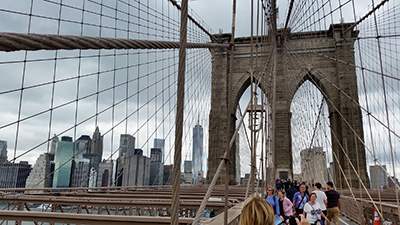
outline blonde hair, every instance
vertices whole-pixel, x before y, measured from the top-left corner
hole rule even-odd
[[[247,200],[246,202],[242,209],[240,219],[240,225],[273,225],[274,223],[275,218],[273,209],[268,205],[264,199],[259,196],[254,196]]]

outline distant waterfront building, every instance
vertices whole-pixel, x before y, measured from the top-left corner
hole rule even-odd
[[[150,185],[161,185],[162,183],[162,176],[161,171],[163,166],[162,161],[162,150],[159,148],[152,148],[151,151],[150,164]]]
[[[185,184],[192,184],[193,180],[192,181],[193,177],[192,170],[193,172],[192,165],[192,161],[186,160],[184,162],[184,168],[183,179]]]
[[[156,138],[154,140],[154,148],[158,148],[161,149],[162,155],[163,156],[161,161],[163,162],[164,160],[164,155],[163,157],[165,150],[164,152],[165,146],[165,140],[166,139]]]
[[[72,171],[73,145],[72,139],[71,137],[63,136],[59,142],[58,142],[56,151],[55,156],[55,166],[54,171],[53,188],[57,188],[68,187],[70,186],[71,173]]]
[[[196,183],[203,175],[203,129],[201,125],[200,125],[199,120],[193,129],[193,136],[192,157],[192,171],[193,181]]]
[[[22,161],[18,163],[12,163],[8,162],[0,164],[0,188],[24,188],[26,184],[26,180],[30,173],[31,169],[32,169],[30,163],[29,165],[27,161]]]
[[[122,178],[122,186],[138,186],[149,185],[150,179],[150,158],[143,155],[143,149],[136,149],[134,150],[129,150],[124,154],[123,159],[122,166],[123,164],[122,171],[123,171]]]
[[[99,130],[99,127],[96,127],[95,131],[93,134],[91,142],[91,146],[89,154],[84,155],[84,157],[89,159],[90,161],[90,168],[94,167],[97,171],[99,165],[102,160],[103,150],[103,138]]]
[[[7,142],[2,140],[0,140],[0,163],[4,163],[8,161],[7,152]]]
[[[120,137],[120,144],[118,149],[119,155],[116,161],[115,181],[115,185],[118,186],[122,186],[123,184],[124,168],[125,156],[128,151],[133,151],[134,153],[135,147],[135,139],[136,138],[131,135],[127,134],[121,134]]]
[[[53,181],[53,177],[54,165],[53,161],[54,159],[54,155],[49,153],[44,153],[39,156],[36,161],[31,172],[30,173],[26,181],[26,188],[45,188],[52,187]]]
[[[130,150],[134,150],[135,148],[135,137],[131,136],[133,135],[125,134],[121,134],[120,139],[119,153],[119,157],[123,156],[126,152]]]
[[[372,189],[379,189],[386,188],[388,185],[388,177],[385,171],[386,171],[386,165],[381,165],[383,166],[377,165],[372,165],[369,167],[370,171],[370,185]]]
[[[77,139],[74,143],[75,151],[75,155],[74,153],[75,158],[83,158],[91,153],[92,143],[92,139],[87,135],[83,135]]]
[[[96,169],[92,167],[90,170],[89,177],[89,185],[87,185],[91,188],[96,187],[97,177],[97,173]]]
[[[57,146],[57,144],[59,141],[59,139],[57,135],[55,133],[53,137],[51,140],[50,145],[50,149],[49,153],[53,155],[55,154]]]
[[[113,167],[114,164],[112,160],[105,160],[105,159],[99,164],[99,168],[97,176],[97,187],[109,187],[112,185],[112,181]]]
[[[161,165],[159,173],[160,173],[159,176],[160,180],[160,184],[162,184],[164,179],[163,180],[164,172],[164,166],[163,166],[165,162],[165,157],[164,159],[165,151],[165,139],[159,138],[155,138],[154,141],[154,148],[158,148],[161,149]]]
[[[120,156],[122,157],[118,157],[116,161],[116,167],[114,183],[115,186],[122,186],[124,164],[124,157]]]
[[[322,147],[314,147],[310,149],[305,149],[300,152],[301,162],[301,167],[302,181],[303,181],[309,184],[314,184],[317,182],[324,184],[327,182],[327,174],[326,157],[326,153],[324,152]]]
[[[79,159],[75,159],[73,165],[71,180],[71,182],[70,186],[73,187],[88,187],[90,171],[90,161],[89,159],[81,158]]]
[[[173,166],[174,165],[164,165],[163,168],[163,185],[171,185],[172,183]]]

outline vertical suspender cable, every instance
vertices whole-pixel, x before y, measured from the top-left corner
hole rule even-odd
[[[390,129],[390,119],[388,111],[387,95],[386,88],[385,80],[383,75],[384,73],[382,58],[381,42],[379,38],[379,33],[377,21],[376,13],[374,10],[373,12],[375,29],[376,33],[376,37],[378,48],[379,61],[381,76],[384,101],[385,112],[388,131],[388,136],[389,146],[391,154],[391,158],[393,174],[393,177],[396,178],[396,169],[394,159],[394,152],[392,140],[392,135]],[[400,219],[399,195],[399,191],[398,188],[395,188],[396,197],[396,201],[398,210],[398,215]],[[375,10],[374,2],[375,1],[371,0],[372,4],[372,6]],[[381,1],[384,2],[386,1]]]
[[[188,4],[188,0],[182,0],[181,4],[181,13],[180,36],[179,63],[178,77],[177,100],[176,123],[175,136],[175,140],[174,163],[173,170],[174,174],[171,209],[171,225],[178,225],[178,218],[180,186],[181,162],[182,140],[183,125],[184,103],[185,68],[186,54],[187,30]]]
[[[271,184],[276,174],[277,170],[276,169],[276,159],[275,155],[276,151],[275,141],[276,135],[276,122],[275,124],[276,116],[276,83],[277,57],[278,51],[277,53],[276,32],[276,0],[272,0],[271,3],[271,19],[270,21],[271,25],[270,30],[271,28],[271,32],[273,55],[273,63],[272,80],[273,80],[272,89],[272,138],[273,168],[271,179]]]

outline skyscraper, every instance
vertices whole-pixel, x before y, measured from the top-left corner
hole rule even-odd
[[[143,155],[143,150],[139,149],[133,150],[128,150],[121,159],[123,159],[121,171],[123,172],[122,177],[122,186],[136,186],[149,185],[150,179],[150,159]]]
[[[164,166],[163,166],[165,162],[164,156],[165,152],[165,139],[157,138],[155,138],[154,141],[154,148],[162,149],[161,150],[161,161],[159,173],[158,178],[159,176],[159,180],[158,182],[160,185],[163,184],[164,168]]]
[[[75,158],[83,158],[91,154],[92,143],[92,139],[87,135],[83,135],[77,139],[74,143],[75,151],[74,156],[75,154]]]
[[[96,169],[92,167],[90,170],[89,177],[89,185],[87,185],[91,188],[96,187],[97,177],[97,171],[95,170]]]
[[[7,162],[8,159],[7,154],[7,142],[2,140],[0,140],[0,163],[4,163]]]
[[[90,164],[90,160],[85,158],[78,158],[74,160],[72,170],[71,183],[70,187],[88,187],[89,182]]]
[[[184,162],[184,172],[183,176],[184,180],[184,183],[188,184],[192,184],[193,178],[193,173],[192,175],[193,168],[192,161],[186,160]]]
[[[193,180],[196,184],[203,176],[203,129],[201,125],[200,125],[199,120],[193,129],[193,139],[192,160],[192,172]]]
[[[108,187],[112,185],[113,164],[113,161],[111,160],[104,160],[99,164],[99,168],[97,176],[97,187]]]
[[[388,185],[388,176],[386,173],[386,165],[381,165],[383,166],[377,165],[372,165],[369,167],[370,171],[370,181],[371,188],[375,189],[379,189],[386,188]]]
[[[301,167],[302,181],[306,182],[309,184],[313,184],[318,182],[322,184],[325,184],[328,178],[327,173],[326,157],[326,153],[324,152],[322,147],[314,147],[310,149],[305,149],[300,152],[301,160]]]
[[[162,180],[161,167],[163,167],[162,162],[162,152],[160,148],[153,148],[151,149],[150,166],[150,185],[160,185],[162,184]]]
[[[135,148],[135,137],[131,136],[133,135],[125,134],[121,134],[120,139],[119,156],[120,157],[124,155],[128,150],[134,150]]]
[[[117,186],[121,186],[123,185],[124,167],[125,160],[124,158],[128,151],[130,151],[134,152],[135,150],[135,139],[136,138],[131,135],[127,134],[121,134],[120,139],[120,145],[118,149],[119,155],[116,162],[115,182],[116,187]]]
[[[57,147],[57,143],[59,142],[59,139],[57,135],[55,133],[53,137],[51,140],[50,145],[50,149],[49,153],[54,155]]]
[[[164,163],[165,143],[165,139],[157,138],[155,138],[154,141],[154,148],[157,148],[161,150],[161,154],[162,158],[161,157],[161,162]]]
[[[30,164],[26,161],[21,161],[18,163],[13,163],[9,162],[1,163],[0,166],[0,188],[24,188],[26,184],[26,180],[31,170],[32,169]]]
[[[92,138],[90,155],[88,155],[85,157],[90,159],[90,168],[94,167],[97,171],[98,169],[99,164],[102,160],[103,148],[103,138],[99,130],[99,127],[96,127],[95,131],[93,134]]]
[[[172,183],[173,166],[174,165],[164,165],[163,172],[163,185],[171,185]]]
[[[73,146],[72,138],[71,137],[63,136],[59,142],[58,141],[57,148],[55,154],[55,166],[54,171],[53,188],[68,187],[70,186],[71,170],[72,170]]]
[[[39,156],[36,161],[31,172],[30,173],[26,181],[26,188],[43,188],[52,187],[53,177],[52,173],[54,170],[54,165],[52,161],[54,160],[54,154],[44,153]]]

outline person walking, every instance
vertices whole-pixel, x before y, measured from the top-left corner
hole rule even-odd
[[[326,216],[322,215],[322,211],[320,205],[316,200],[317,200],[317,196],[316,193],[311,193],[309,197],[310,200],[305,204],[304,209],[304,213],[307,220],[311,225],[321,225],[321,218]]]
[[[286,193],[287,198],[290,198],[288,199],[293,200],[295,193],[298,192],[298,188],[297,183],[295,180],[294,182],[292,182],[291,186],[287,192]]]
[[[312,192],[316,194],[317,198],[316,200],[318,204],[319,204],[323,214],[324,214],[324,216],[327,216],[327,207],[326,209],[327,201],[327,197],[324,191],[322,191],[322,187],[321,183],[316,183],[315,186],[316,189]],[[324,217],[322,217],[321,220],[321,225],[325,225],[325,221]]]
[[[293,225],[297,225],[296,218],[295,220],[293,209],[293,203],[287,198],[284,190],[280,190],[278,191],[279,203],[280,215],[287,225],[288,224]]]
[[[303,210],[304,206],[308,201],[308,196],[305,191],[306,191],[306,187],[305,183],[301,183],[299,187],[299,191],[295,193],[294,197],[293,198],[293,202],[295,209],[296,215],[298,216],[301,214],[303,214]]]
[[[280,216],[279,199],[274,193],[274,189],[272,187],[268,187],[267,190],[266,202],[271,206],[274,211],[274,214]]]
[[[334,188],[333,182],[329,181],[328,183],[327,181],[327,189],[325,192],[327,199],[327,218],[336,225],[339,225],[340,205],[340,200],[339,202],[340,196],[340,195]]]

